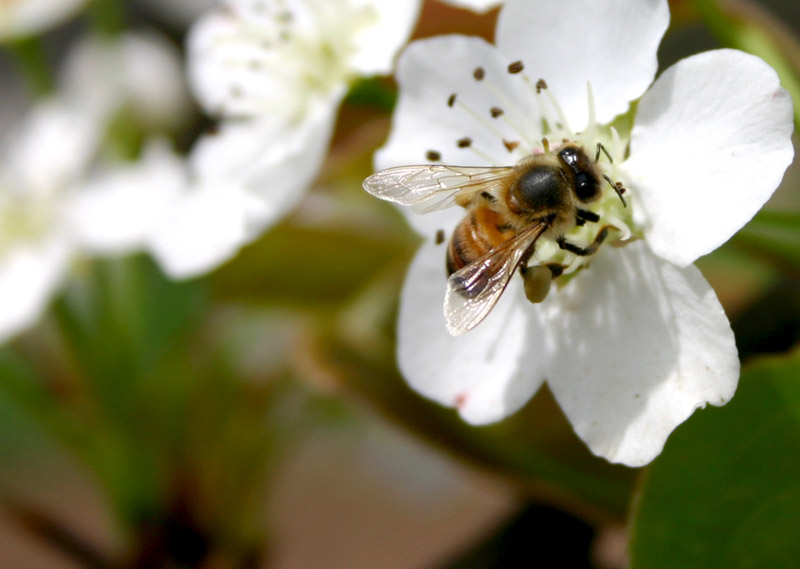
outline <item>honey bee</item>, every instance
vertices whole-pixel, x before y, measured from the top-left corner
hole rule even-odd
[[[543,237],[552,239],[563,249],[578,255],[592,255],[608,234],[608,227],[601,228],[592,244],[582,247],[566,241],[565,234],[577,225],[599,221],[598,214],[583,208],[601,198],[601,184],[603,179],[610,183],[624,204],[623,187],[603,174],[597,163],[601,150],[610,158],[600,143],[593,161],[579,143],[567,142],[551,150],[545,139],[543,153],[528,155],[513,166],[497,167],[463,167],[433,164],[405,166],[386,169],[369,176],[363,184],[366,191],[379,198],[407,206],[422,214],[454,205],[463,206],[468,212],[454,230],[446,250],[447,289],[444,308],[447,329],[453,335],[460,335],[472,329],[486,317],[497,302],[517,269],[522,273],[527,297],[535,303],[546,298],[552,276],[560,273],[559,267],[527,266],[538,240]]]

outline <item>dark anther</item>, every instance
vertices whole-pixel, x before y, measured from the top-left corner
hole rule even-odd
[[[447,101],[448,108],[449,107],[453,107],[453,106],[455,103],[457,95],[458,94],[454,93],[450,95]]]
[[[508,151],[510,153],[514,151],[520,144],[520,141],[508,141],[504,139],[503,138],[503,143],[505,147]]]
[[[432,162],[436,162],[441,160],[441,155],[438,151],[434,150],[428,150],[426,153],[426,159]]]
[[[435,235],[435,245],[439,245],[443,243],[445,239],[445,233],[443,229],[438,229]]]
[[[541,91],[548,88],[546,81],[543,79],[539,79],[536,83],[535,85],[537,93],[537,94],[541,93]]]
[[[492,118],[497,118],[502,115],[504,114],[504,112],[501,108],[497,107],[491,107],[490,112]]]
[[[480,81],[484,79],[485,75],[485,69],[481,67],[476,67],[473,73],[473,76],[476,81]]]
[[[521,61],[515,61],[508,65],[508,72],[511,74],[516,74],[521,72],[524,68],[523,62]]]
[[[466,148],[472,145],[472,139],[468,137],[460,138],[457,142],[457,146],[460,148]]]

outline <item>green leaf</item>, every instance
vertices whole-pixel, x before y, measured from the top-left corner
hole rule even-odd
[[[796,567],[800,556],[800,439],[800,359],[797,354],[763,360],[749,367],[742,375],[738,392],[731,403],[722,408],[711,408],[699,412],[677,430],[669,440],[663,453],[646,472],[633,513],[630,569],[724,567],[728,569]]]

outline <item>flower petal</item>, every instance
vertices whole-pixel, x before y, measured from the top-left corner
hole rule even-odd
[[[151,235],[149,241],[149,249],[167,274],[174,278],[185,278],[197,276],[213,269],[236,254],[248,239],[246,228],[247,193],[237,184],[216,182],[189,189],[173,203],[173,209],[166,214]]]
[[[522,293],[514,280],[489,316],[475,329],[461,336],[453,337],[446,331],[443,313],[446,278],[444,266],[445,246],[426,242],[417,254],[410,268],[401,296],[398,327],[398,360],[401,371],[411,387],[423,395],[449,407],[456,407],[465,420],[474,424],[483,424],[500,420],[522,407],[541,385],[543,378],[539,345],[530,339],[537,326],[529,322],[530,311],[520,310],[517,301]]]
[[[478,13],[484,13],[502,4],[502,0],[443,0],[448,4],[458,7],[468,9]]]
[[[5,252],[0,259],[0,342],[4,342],[10,337],[28,327],[38,320],[54,292],[60,285],[64,276],[72,250],[63,234],[54,231],[51,235],[46,236],[38,242],[26,242],[17,244]]]
[[[670,20],[667,0],[609,0],[601,2],[594,0],[576,0],[556,2],[530,2],[526,0],[508,0],[500,11],[496,33],[496,45],[511,61],[522,60],[532,80],[544,78],[563,109],[572,129],[581,131],[588,122],[587,81],[591,83],[594,95],[597,120],[601,123],[609,122],[614,116],[627,110],[629,102],[641,96],[653,80],[657,69],[656,51]]]
[[[0,3],[0,41],[6,41],[12,39],[38,34],[56,26],[70,18],[83,8],[88,0],[13,0]]]
[[[72,230],[81,245],[93,252],[103,254],[123,254],[131,252],[143,246],[146,239],[177,198],[187,181],[184,164],[162,141],[156,141],[147,150],[141,161],[111,170],[95,178],[73,197],[66,206]]]
[[[212,179],[227,183],[234,180],[250,193],[247,222],[253,235],[258,234],[287,213],[302,199],[308,187],[316,177],[324,161],[334,126],[339,97],[309,109],[302,121],[277,127],[270,119],[224,122],[218,133],[201,138],[193,149],[190,158],[192,170],[199,180],[209,184]]]
[[[713,291],[696,267],[679,268],[654,256],[643,242],[635,242],[620,249],[601,251],[588,269],[568,284],[549,304],[552,356],[547,377],[554,394],[578,434],[594,453],[613,461],[633,466],[644,465],[660,453],[668,435],[696,409],[711,404],[722,405],[732,397],[738,381],[739,363],[733,335],[727,318]]]
[[[414,0],[399,2],[395,0],[361,0],[353,3],[356,13],[352,19],[363,18],[363,23],[356,27],[356,33],[352,36],[356,46],[349,63],[353,71],[363,76],[386,74],[390,73],[394,65],[395,56],[408,39],[419,15],[421,2]]]
[[[734,50],[716,50],[684,59],[664,73],[640,102],[632,135],[630,158],[623,166],[629,175],[635,207],[649,244],[658,255],[684,267],[724,243],[755,214],[776,189],[793,157],[791,134],[793,126],[791,98],[781,87],[776,72],[757,57]]]

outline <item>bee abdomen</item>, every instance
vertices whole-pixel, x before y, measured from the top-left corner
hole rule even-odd
[[[513,231],[509,226],[504,224],[497,213],[486,207],[480,207],[469,212],[467,216],[457,225],[448,245],[446,259],[446,267],[448,276],[476,260],[513,236]]]

